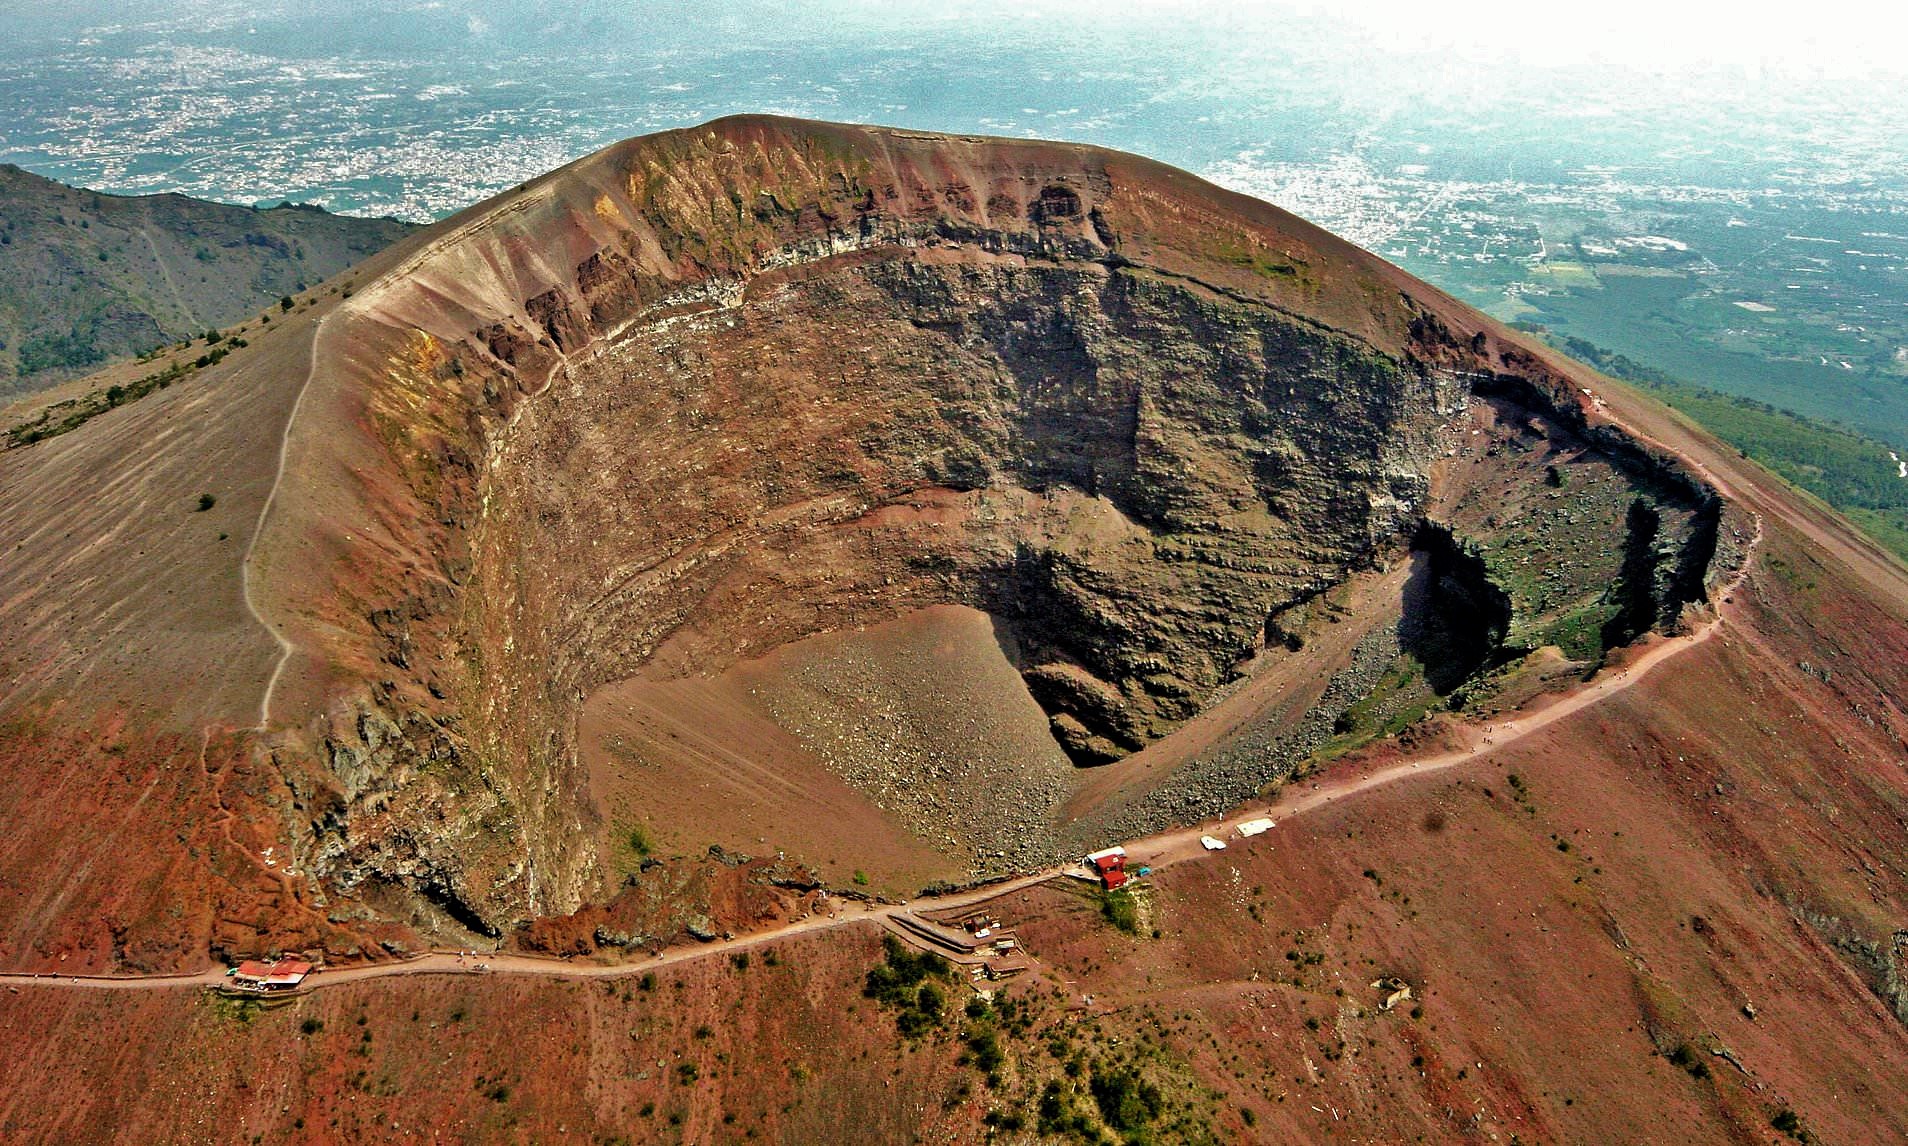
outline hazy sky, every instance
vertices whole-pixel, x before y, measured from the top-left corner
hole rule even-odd
[[[170,189],[235,200],[298,193],[345,208],[437,214],[619,138],[747,110],[1104,143],[1249,184],[1235,169],[1350,157],[1381,167],[1428,164],[1439,178],[1522,178],[1589,165],[1649,166],[1663,179],[1764,187],[1773,173],[1825,182],[1903,182],[1908,158],[1908,16],[1839,0],[1704,2],[1607,0],[1565,7],[1534,0],[1288,0],[1247,4],[1173,0],[51,0],[0,0],[0,156],[58,177],[125,192]]]
[[[1854,77],[1870,71],[1908,74],[1908,16],[1901,5],[1867,0],[1601,0],[1583,5],[1524,0],[1282,0],[1242,3],[1187,0],[722,0],[708,3],[642,0],[251,0],[0,0],[0,14],[15,45],[93,25],[155,21],[335,17],[342,32],[384,30],[403,40],[406,25],[435,29],[458,26],[496,37],[504,48],[530,47],[542,29],[666,30],[674,36],[704,30],[713,38],[746,30],[760,37],[781,30],[796,39],[848,28],[862,35],[909,35],[936,28],[992,26],[1007,31],[1073,32],[1086,37],[1126,31],[1201,29],[1248,39],[1275,34],[1295,18],[1353,36],[1381,57],[1439,57],[1525,68],[1604,66],[1661,73],[1687,73],[1717,66],[1792,79]]]

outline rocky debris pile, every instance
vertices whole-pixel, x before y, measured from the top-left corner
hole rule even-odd
[[[806,662],[778,688],[761,686],[761,701],[778,723],[799,738],[827,767],[916,834],[951,853],[969,856],[969,873],[977,878],[1024,870],[1050,862],[1058,845],[1055,830],[1059,807],[1071,789],[1072,767],[1047,735],[1023,693],[1020,698],[1027,711],[1013,712],[1014,673],[1003,660],[962,673],[945,660],[949,641],[886,633],[854,644],[846,654]]]
[[[1111,813],[1104,821],[1096,818],[1075,826],[1069,835],[1069,851],[1103,839],[1131,839],[1153,834],[1176,826],[1218,816],[1259,795],[1267,785],[1289,778],[1295,770],[1334,737],[1336,723],[1356,703],[1371,693],[1397,662],[1401,650],[1395,629],[1384,626],[1365,636],[1354,648],[1349,665],[1334,674],[1319,699],[1295,725],[1287,727],[1268,722],[1245,726],[1236,736],[1181,768],[1170,781]]]
[[[606,948],[657,950],[685,940],[708,942],[796,918],[816,902],[823,885],[814,872],[783,857],[754,858],[712,847],[707,855],[644,863],[642,871],[628,875],[621,889],[607,903],[586,905],[571,914],[531,919],[511,935],[510,941],[520,949],[567,956],[585,956]]]
[[[1475,459],[1467,414],[1480,396],[1610,453],[1655,501],[1703,502],[1699,482],[1589,416],[1569,381],[1434,291],[1277,211],[1151,164],[1091,149],[746,118],[609,148],[453,232],[356,296],[325,335],[343,348],[330,402],[363,414],[300,466],[362,478],[303,520],[291,499],[274,528],[328,538],[334,523],[359,514],[389,536],[316,574],[281,608],[341,683],[324,711],[382,708],[399,740],[360,752],[351,729],[325,729],[327,755],[377,775],[348,781],[331,837],[379,843],[328,850],[323,873],[345,883],[398,882],[495,931],[607,890],[585,817],[588,787],[573,738],[582,697],[648,671],[664,648],[710,676],[807,638],[958,604],[999,617],[1017,638],[1016,667],[1056,743],[1075,765],[1106,764],[1172,733],[1216,698],[1267,640],[1268,620],[1394,553],[1456,467],[1508,465],[1526,449]],[[928,691],[940,715],[849,685],[817,688],[862,725],[790,701],[779,717],[837,772],[917,831],[1001,872],[1051,855],[1065,775],[1031,752],[976,759],[946,745],[987,740],[986,708]],[[1125,811],[1134,832],[1219,810],[1309,752],[1397,652],[1366,648],[1298,727],[1221,747]],[[1693,512],[1660,515],[1634,551],[1630,616],[1694,599],[1715,546],[1682,538]]]

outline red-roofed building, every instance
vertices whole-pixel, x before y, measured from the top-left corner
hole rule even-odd
[[[297,987],[314,968],[310,962],[286,958],[270,962],[249,960],[241,962],[233,973],[234,982],[239,987],[255,990],[288,990]]]
[[[1115,890],[1123,886],[1129,879],[1124,867],[1126,858],[1123,849],[1110,849],[1109,851],[1096,854],[1088,857],[1107,890]]]

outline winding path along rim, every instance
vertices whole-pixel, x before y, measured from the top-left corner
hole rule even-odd
[[[1227,836],[1242,821],[1266,817],[1282,821],[1381,787],[1439,773],[1486,755],[1635,685],[1663,662],[1714,637],[1724,623],[1723,607],[1745,581],[1762,533],[1760,516],[1740,567],[1729,583],[1712,591],[1713,615],[1693,634],[1657,641],[1629,664],[1611,671],[1540,710],[1474,729],[1475,741],[1463,749],[1396,763],[1373,772],[1291,794],[1271,805],[1238,810],[1226,817],[1125,843],[1131,861],[1157,869],[1212,854],[1200,842],[1201,835]],[[467,956],[441,950],[399,961],[366,964],[317,972],[298,993],[369,979],[420,974],[487,974],[542,975],[576,979],[618,978],[643,974],[656,968],[748,950],[801,935],[922,911],[943,911],[972,906],[1067,875],[1075,867],[1069,863],[951,894],[889,904],[831,899],[832,913],[813,914],[780,927],[701,944],[667,949],[650,958],[614,964],[574,963],[561,958],[499,953]],[[216,987],[226,983],[227,971],[216,966],[197,973],[151,976],[76,976],[53,973],[0,973],[0,985],[115,990],[142,990]],[[1228,847],[1252,847],[1252,843],[1233,834]]]

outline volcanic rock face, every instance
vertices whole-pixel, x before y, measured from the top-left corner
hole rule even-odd
[[[1028,680],[1067,749],[1084,764],[1110,760],[1165,733],[1258,647],[1267,613],[1332,584],[1406,524],[1428,488],[1425,470],[1455,389],[1387,362],[1342,337],[1134,271],[915,258],[834,266],[750,292],[749,302],[614,347],[569,370],[518,425],[518,456],[539,459],[540,480],[510,484],[497,505],[544,551],[581,554],[527,590],[554,631],[588,635],[571,678],[583,688],[635,672],[666,637],[686,624],[701,636],[703,671],[816,630],[876,620],[903,608],[953,600],[1006,617],[1021,636]],[[655,565],[667,554],[694,554],[694,564]]]
[[[634,675],[710,674],[798,639],[952,602],[987,611],[1012,630],[1017,666],[1065,752],[1079,765],[1108,763],[1160,739],[1198,712],[1265,647],[1268,622],[1402,552],[1460,466],[1486,464],[1465,411],[1485,400],[1603,460],[1652,521],[1625,573],[1624,617],[1669,621],[1700,588],[1715,538],[1698,536],[1706,492],[1630,443],[1605,443],[1564,383],[1421,285],[1281,213],[1140,160],[1087,149],[747,119],[622,144],[473,213],[330,319],[309,404],[354,428],[298,453],[306,475],[340,482],[351,504],[288,497],[273,530],[332,539],[315,580],[273,588],[270,607],[326,682],[314,719],[281,750],[321,753],[338,781],[323,793],[309,865],[371,901],[437,904],[437,921],[490,933],[526,915],[567,911],[600,887],[574,733],[585,696]]]

